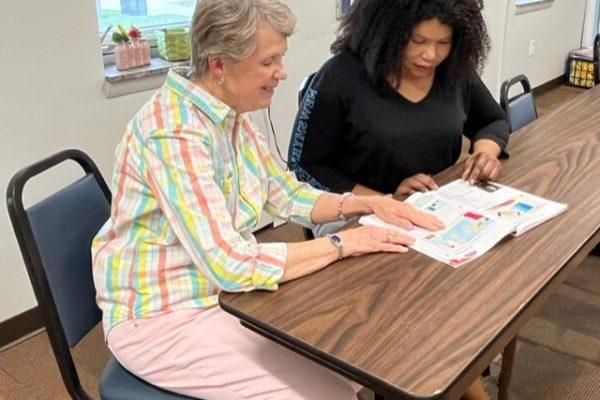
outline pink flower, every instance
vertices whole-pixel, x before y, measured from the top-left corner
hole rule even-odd
[[[129,29],[128,34],[128,36],[132,39],[140,39],[141,37],[141,33],[139,29],[133,26]]]

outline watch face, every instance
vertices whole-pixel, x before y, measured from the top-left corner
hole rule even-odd
[[[330,234],[329,236],[331,241],[337,246],[341,244],[341,239],[338,235],[334,234]]]

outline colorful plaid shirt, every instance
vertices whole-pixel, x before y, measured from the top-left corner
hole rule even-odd
[[[287,258],[287,246],[283,243],[258,244],[251,232],[258,222],[264,209],[270,215],[311,227],[310,211],[322,192],[298,181],[274,162],[264,138],[257,130],[247,115],[239,114],[195,84],[171,71],[164,85],[137,114],[129,124],[116,150],[116,164],[112,181],[113,197],[111,217],[101,229],[92,243],[93,268],[98,303],[103,312],[104,334],[116,324],[125,320],[148,317],[178,309],[214,306],[221,290],[236,292],[257,289],[276,290]]]

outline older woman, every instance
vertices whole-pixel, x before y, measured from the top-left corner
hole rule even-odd
[[[269,106],[276,85],[287,77],[282,61],[295,20],[289,8],[277,0],[199,0],[192,22],[192,69],[189,78],[170,71],[163,86],[131,121],[117,148],[113,184],[114,196],[111,216],[94,241],[92,250],[98,303],[103,311],[103,326],[110,349],[125,368],[149,382],[172,391],[206,399],[354,399],[357,385],[247,330],[216,305],[219,291],[277,290],[278,284],[312,273],[343,257],[379,251],[405,252],[412,239],[386,230],[362,227],[305,243],[257,243],[251,232],[264,212],[308,226],[372,211],[383,219],[409,227],[414,224],[430,229],[441,228],[440,221],[388,197],[327,194],[300,183],[274,164],[263,136],[256,129],[246,113]]]

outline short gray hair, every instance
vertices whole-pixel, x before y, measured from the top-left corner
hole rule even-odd
[[[198,0],[190,28],[191,54],[191,77],[200,78],[204,76],[208,70],[208,56],[218,56],[236,61],[243,59],[253,52],[256,46],[255,35],[262,21],[266,22],[275,30],[284,36],[289,37],[294,31],[296,19],[290,8],[283,2],[276,0]]]

